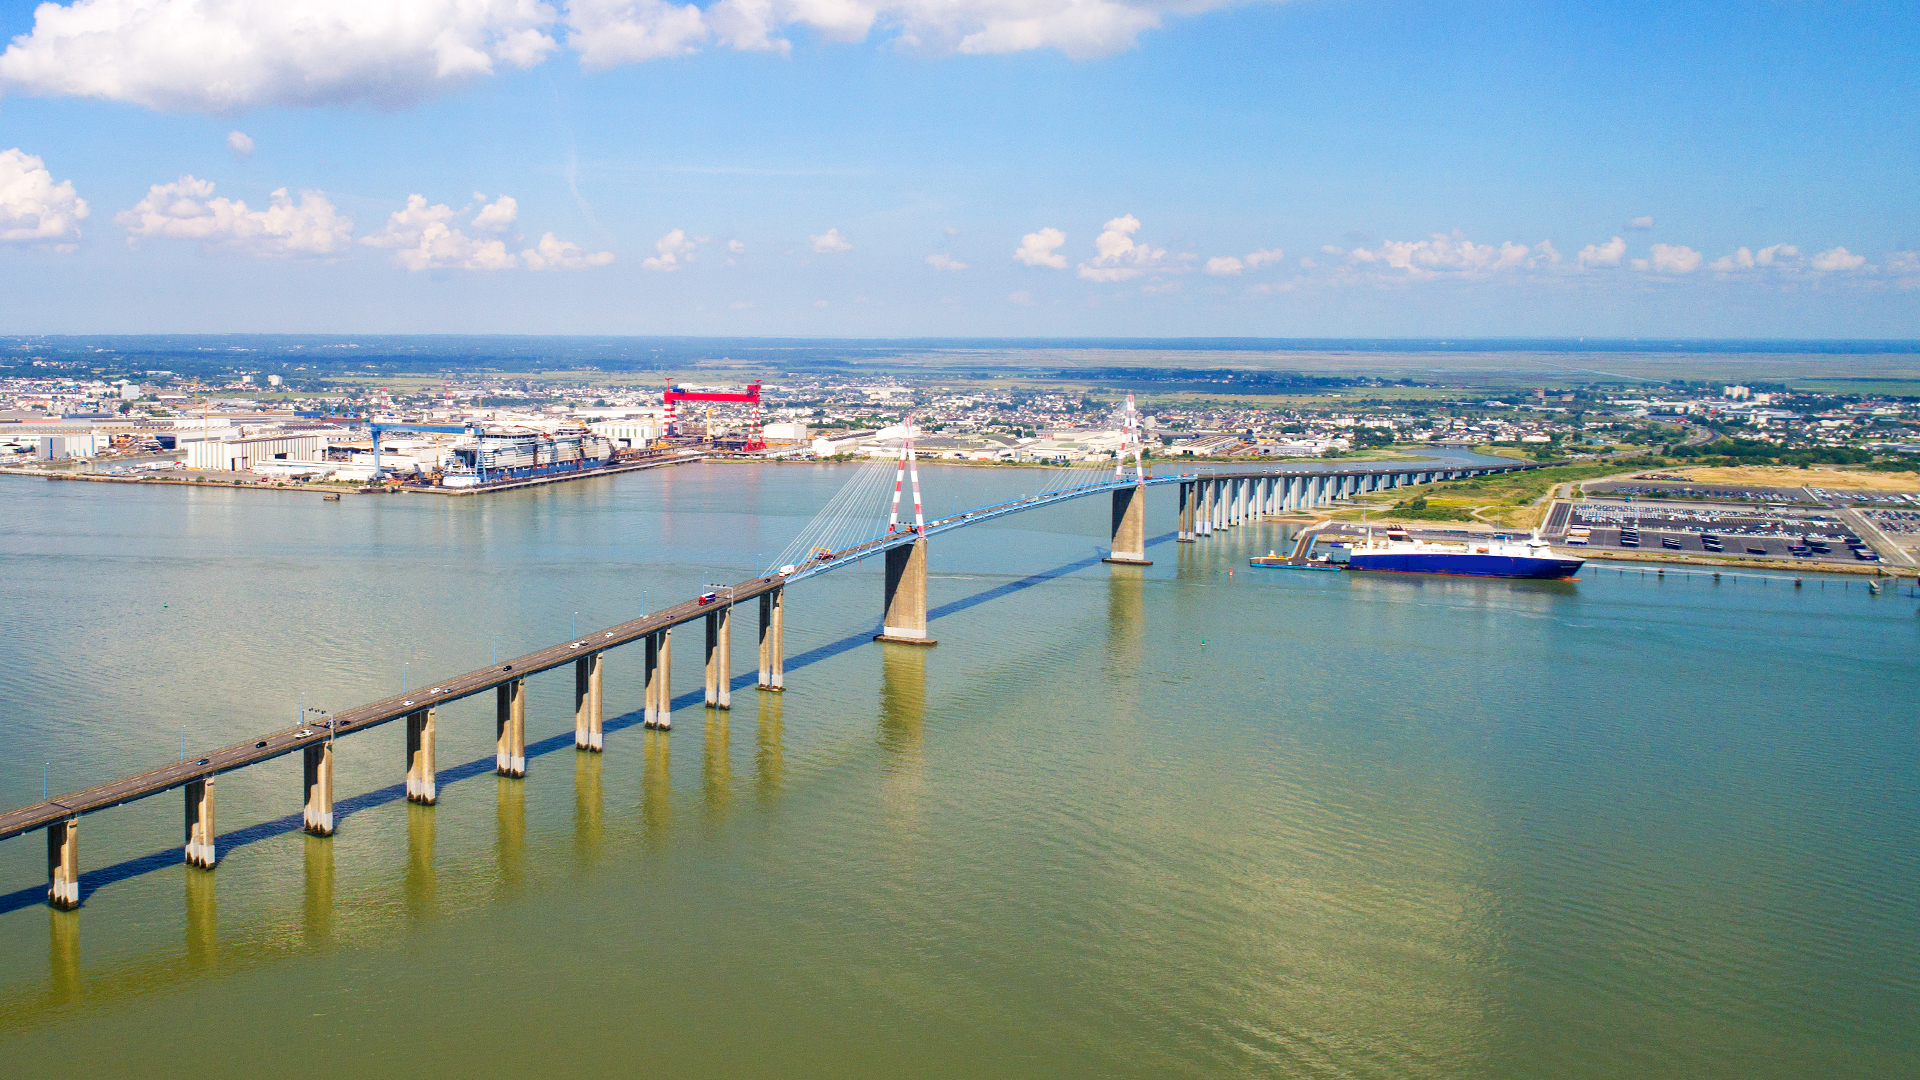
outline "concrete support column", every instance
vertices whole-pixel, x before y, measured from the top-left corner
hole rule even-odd
[[[306,746],[303,751],[304,798],[303,829],[309,834],[325,837],[334,834],[333,781],[333,745],[329,742],[320,742]]]
[[[650,729],[655,728],[658,718],[657,702],[659,681],[659,634],[646,635],[644,647],[645,653],[643,673],[644,695],[643,718],[643,727]]]
[[[731,621],[733,605],[730,601],[727,606],[718,613],[718,639],[717,657],[718,679],[716,708],[730,711],[731,653],[731,642],[732,638]]]
[[[1192,542],[1194,538],[1191,527],[1190,514],[1192,497],[1191,484],[1183,482],[1177,485],[1178,491],[1177,525],[1176,534],[1177,543]]]
[[[671,654],[672,629],[668,627],[659,633],[660,644],[659,648],[658,685],[655,727],[660,730],[668,730],[672,727]]]
[[[603,654],[595,652],[575,662],[575,744],[578,751],[601,752],[604,744],[602,731],[603,723],[602,692]]]
[[[932,645],[936,642],[927,636],[926,567],[926,541],[923,535],[909,544],[887,549],[885,556],[883,628],[874,640],[919,645]]]
[[[1137,565],[1151,565],[1144,552],[1145,530],[1144,516],[1146,497],[1145,485],[1135,485],[1112,490],[1111,538],[1110,553],[1104,562]]]
[[[720,629],[719,624],[720,611],[709,611],[705,619],[704,688],[705,707],[717,709],[721,677],[718,662]]]
[[[783,641],[784,615],[784,587],[761,595],[759,643],[760,676],[758,685],[761,690],[784,691],[784,664]]]
[[[217,861],[215,845],[213,789],[214,777],[207,777],[187,783],[185,787],[185,859],[188,865],[212,869]]]
[[[526,773],[525,748],[525,679],[515,679],[497,687],[496,715],[497,719],[496,770],[499,775],[513,778],[524,777]]]
[[[47,829],[47,855],[50,885],[47,902],[54,908],[65,911],[76,910],[80,905],[80,899],[77,835],[78,817],[51,823]]]
[[[429,708],[411,713],[407,718],[407,757],[406,796],[408,801],[430,806],[437,802],[435,751],[435,709]]]

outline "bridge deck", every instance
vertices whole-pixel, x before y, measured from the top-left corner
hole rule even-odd
[[[695,599],[583,637],[570,640],[417,690],[333,715],[334,733],[348,734],[396,720],[418,710],[439,706],[485,692],[502,684],[568,664],[588,654],[616,647],[757,597],[780,586],[778,575],[753,579],[720,591],[722,598],[717,604],[701,605]],[[289,754],[328,736],[324,725],[290,727],[178,763],[0,814],[0,841],[43,827],[56,821],[141,799],[208,777]]]

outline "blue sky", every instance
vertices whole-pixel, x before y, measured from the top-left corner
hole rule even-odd
[[[1912,4],[1636,4],[1133,0],[722,0],[704,9],[649,0],[308,0],[297,6],[222,0],[84,0],[62,7],[0,2],[0,227],[0,320],[9,332],[466,332],[833,335],[1920,337],[1920,17]]]

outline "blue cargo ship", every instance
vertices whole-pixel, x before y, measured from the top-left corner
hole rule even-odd
[[[1548,544],[1535,536],[1520,541],[1502,535],[1486,540],[1440,543],[1412,539],[1404,530],[1393,529],[1380,539],[1371,535],[1354,545],[1346,561],[1350,570],[1501,578],[1564,579],[1573,577],[1584,564],[1584,560],[1556,555]]]

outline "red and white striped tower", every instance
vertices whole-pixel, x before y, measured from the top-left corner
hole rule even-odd
[[[900,459],[896,474],[896,483],[893,495],[891,514],[887,532],[891,534],[897,531],[903,480],[910,477],[913,492],[915,532],[924,535],[924,525],[921,494],[914,451],[914,433],[913,418],[908,416],[905,426],[905,436]]]
[[[671,376],[666,379],[666,388],[663,394],[664,413],[663,417],[664,425],[663,437],[670,438],[677,436],[676,423],[676,408]]]

